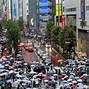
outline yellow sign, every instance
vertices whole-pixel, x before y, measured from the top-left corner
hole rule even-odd
[[[61,16],[62,14],[62,6],[57,4],[56,7],[56,16]]]

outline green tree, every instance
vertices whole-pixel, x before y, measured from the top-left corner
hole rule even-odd
[[[23,31],[24,27],[24,22],[22,18],[18,20],[18,24],[20,28],[20,31]]]
[[[59,45],[60,43],[60,39],[62,28],[59,26],[55,26],[53,32],[53,37],[52,38],[54,43]]]
[[[47,24],[47,28],[46,26],[47,32],[47,37],[50,39],[52,39],[52,34],[53,36],[52,32],[53,34],[54,25],[52,21],[48,21]]]
[[[62,33],[61,36],[61,47],[62,47],[64,51],[72,53],[71,52],[73,49],[73,52],[76,45],[76,34],[73,28],[68,26],[65,26],[65,28]]]
[[[11,50],[13,46],[14,50],[17,50],[20,38],[20,32],[19,27],[17,23],[17,22],[10,20],[8,21],[7,22],[7,30],[6,34],[7,40],[7,44],[10,50]]]
[[[1,21],[0,19],[0,31],[4,31],[2,30],[6,29],[7,21],[4,17]]]

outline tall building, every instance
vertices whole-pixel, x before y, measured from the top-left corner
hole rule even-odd
[[[38,20],[36,20],[37,16],[36,11],[37,10],[36,6],[37,4],[37,0],[28,0],[29,12],[29,17],[28,15],[29,23],[29,31],[31,29],[33,31],[37,29],[36,21]]]
[[[7,0],[0,0],[0,19],[5,18],[7,18]]]
[[[6,12],[7,19],[11,19],[12,18],[13,20],[17,20],[20,19],[20,18],[23,19],[25,22],[27,21],[27,16],[28,16],[28,0],[3,0],[3,3],[5,3],[5,4],[3,4],[3,8],[5,8]],[[4,17],[5,17],[5,14]],[[3,9],[4,10],[4,9]],[[4,12],[5,12],[5,11]]]
[[[72,26],[73,28],[74,26],[76,30],[77,44],[77,49],[78,53],[80,50],[82,53],[86,53],[89,57],[89,33],[88,35],[89,31],[89,0],[65,0],[65,10],[66,20],[66,24]],[[86,22],[86,25],[82,27],[81,24],[82,20],[85,24]]]
[[[55,0],[38,0],[37,5],[37,14],[39,19],[38,20],[39,28],[41,28],[46,29],[47,23],[49,20],[53,20],[54,22],[54,16],[55,12],[53,11],[55,11],[55,7],[54,4]]]
[[[28,4],[28,0],[23,0],[23,19],[26,23],[27,22],[29,18],[28,19],[29,15],[29,9]]]

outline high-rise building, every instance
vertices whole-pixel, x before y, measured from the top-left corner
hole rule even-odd
[[[89,33],[88,35],[89,31],[89,19],[88,21],[89,17],[89,0],[65,0],[65,10],[66,20],[66,24],[70,26],[75,27],[76,31],[77,41],[77,49],[78,53],[80,51],[83,53],[87,53],[88,56],[89,54],[89,39],[88,41],[89,37]],[[83,25],[85,26],[81,26],[82,21],[83,22],[85,23]]]
[[[0,19],[5,18],[7,18],[7,0],[0,0]]]
[[[11,19],[12,17],[13,20],[17,20],[21,18],[22,19],[25,21],[27,21],[28,9],[28,0],[0,0],[0,8],[1,6],[0,13],[0,18],[2,16],[8,18],[6,19]]]
[[[36,28],[37,29],[36,21],[38,20],[36,20],[37,16],[36,12],[37,8],[36,9],[37,0],[28,0],[29,12],[29,17],[28,15],[29,23],[29,31],[31,29],[33,32]]]
[[[28,0],[23,0],[23,19],[26,23],[29,19],[29,9],[28,4]]]
[[[37,5],[37,14],[39,19],[38,20],[39,28],[43,28],[46,29],[47,23],[49,20],[53,20],[54,22],[54,17],[55,11],[54,13],[55,9],[55,5],[54,7],[55,0],[38,0]]]

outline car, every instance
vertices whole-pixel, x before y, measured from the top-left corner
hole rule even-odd
[[[34,52],[34,48],[31,46],[30,45],[27,49],[27,51],[32,52]]]
[[[48,65],[52,64],[51,59],[49,58],[47,58],[45,59],[46,65]]]
[[[47,53],[44,53],[42,56],[42,60],[46,60],[44,59],[49,58]]]

